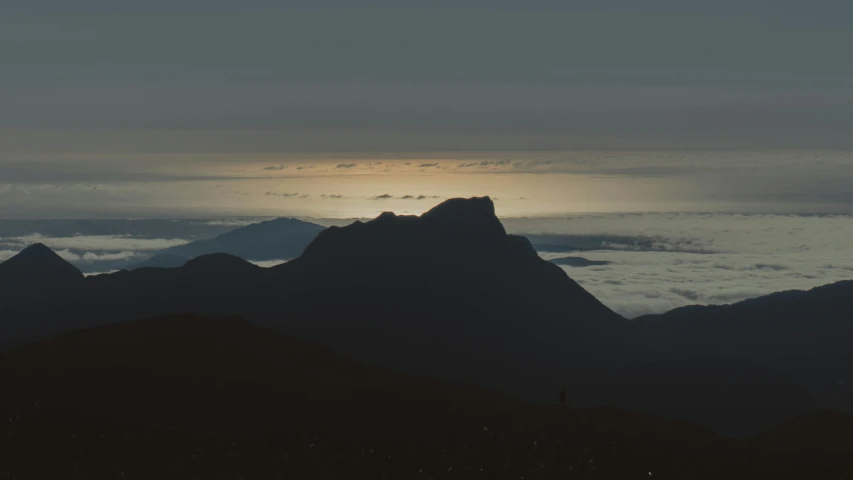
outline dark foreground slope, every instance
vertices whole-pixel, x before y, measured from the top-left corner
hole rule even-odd
[[[782,478],[843,478],[852,466],[846,452],[824,448],[812,440],[828,432],[836,438],[850,435],[849,417],[830,424],[808,418],[752,441],[729,441],[697,426],[608,409],[574,410],[557,407],[531,407],[486,390],[398,374],[355,364],[323,347],[289,338],[239,319],[173,316],[76,332],[8,353],[0,362],[0,382],[6,387],[0,401],[0,440],[0,478],[597,478],[718,478],[741,479]]]

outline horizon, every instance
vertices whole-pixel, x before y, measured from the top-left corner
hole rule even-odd
[[[823,2],[811,7],[794,2],[718,1],[714,6],[657,0],[639,7],[623,0],[606,5],[535,0],[522,4],[476,0],[422,4],[376,0],[360,3],[248,0],[238,5],[185,0],[118,6],[99,0],[81,0],[72,7],[49,1],[0,6],[0,48],[8,67],[0,76],[5,108],[0,113],[0,217],[213,216],[257,215],[326,218],[373,217],[384,209],[419,214],[428,204],[417,196],[448,198],[489,195],[500,199],[502,217],[548,216],[595,212],[670,212],[677,211],[821,213],[853,213],[853,138],[849,135],[853,93],[849,81],[853,68],[843,45],[853,44],[849,5]],[[370,199],[391,195],[379,205]]]

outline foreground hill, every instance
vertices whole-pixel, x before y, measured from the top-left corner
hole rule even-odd
[[[525,238],[506,234],[489,198],[447,200],[421,216],[398,216],[388,212],[371,221],[326,229],[315,238],[298,259],[264,270],[230,254],[205,255],[175,269],[147,268],[92,277],[60,289],[38,289],[30,300],[12,297],[0,301],[0,342],[9,347],[71,330],[180,312],[220,316],[233,314],[300,339],[316,341],[360,363],[390,368],[400,372],[489,387],[525,400],[552,401],[554,392],[566,387],[573,406],[607,405],[696,422],[727,434],[754,434],[823,405],[827,395],[792,377],[789,371],[748,358],[721,358],[713,353],[694,358],[658,348],[643,329],[614,313],[572,280],[561,268],[540,258]]]
[[[398,374],[354,363],[318,345],[286,337],[238,318],[207,318],[184,315],[146,320],[80,331],[15,350],[0,359],[0,381],[5,387],[0,402],[0,435],[0,478],[275,478],[340,478],[609,478],[787,478],[833,478],[853,466],[848,457],[812,444],[810,438],[828,432],[850,436],[849,416],[831,425],[808,418],[749,442],[726,440],[698,426],[607,409],[575,410],[556,407],[531,407],[487,390]],[[810,451],[792,457],[789,451],[810,446]]]

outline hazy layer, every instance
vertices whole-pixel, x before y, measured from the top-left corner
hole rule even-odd
[[[0,217],[119,218],[133,216],[168,218],[243,216],[291,216],[325,218],[371,217],[387,209],[402,213],[421,213],[444,198],[488,195],[495,198],[500,217],[543,217],[592,212],[700,212],[850,213],[853,209],[853,155],[849,152],[735,152],[554,152],[350,154],[258,155],[238,156],[204,155],[135,156],[131,160],[102,156],[43,159],[23,156],[14,161],[0,161]]]

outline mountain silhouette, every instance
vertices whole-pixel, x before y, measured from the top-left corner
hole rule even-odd
[[[231,275],[238,274],[248,274],[256,272],[261,268],[237,256],[224,253],[216,253],[202,255],[186,262],[182,268],[194,272],[206,272],[218,275],[227,274]]]
[[[52,294],[46,302],[8,298],[0,303],[0,341],[7,348],[77,329],[182,312],[213,316],[239,315],[259,325],[302,339],[318,342],[359,363],[390,368],[398,372],[487,387],[529,401],[552,401],[554,392],[568,387],[572,406],[609,405],[696,422],[728,434],[751,434],[804,413],[831,396],[802,381],[798,374],[780,364],[768,364],[757,358],[725,358],[721,351],[699,352],[702,359],[667,348],[645,322],[633,323],[611,311],[569,277],[562,268],[540,258],[526,238],[506,234],[488,197],[450,200],[419,216],[401,216],[387,212],[370,221],[323,230],[296,260],[271,268],[260,268],[232,255],[207,255],[174,269],[148,268],[89,277],[78,285]],[[724,416],[713,405],[725,403]]]
[[[842,281],[804,291],[786,291],[742,301],[732,305],[683,307],[658,315],[647,315],[636,319],[653,341],[662,347],[694,352],[724,351],[733,355],[748,356],[836,355],[850,352],[848,340],[853,334],[853,281]],[[730,335],[736,328],[738,335]]]
[[[164,254],[156,254],[144,261],[124,268],[126,270],[134,270],[140,268],[177,268],[182,266],[188,262],[190,258],[177,255],[168,254],[162,253]]]
[[[272,220],[248,225],[219,235],[213,238],[200,240],[186,244],[168,248],[157,253],[160,254],[188,258],[194,258],[205,254],[226,253],[250,260],[286,260],[299,256],[308,244],[312,242],[324,227],[312,223],[290,218],[279,218]]]
[[[602,266],[611,264],[611,261],[604,261],[590,260],[582,257],[572,256],[567,257],[561,257],[548,260],[554,264],[575,267]]]
[[[564,329],[564,334],[573,329],[617,332],[626,322],[572,280],[559,268],[541,259],[526,238],[507,234],[497,217],[491,199],[490,198],[451,199],[419,216],[398,216],[388,211],[366,223],[359,222],[343,227],[331,227],[322,232],[301,257],[276,269],[309,272],[314,276],[334,273],[336,289],[375,287],[387,292],[407,292],[440,298],[464,296],[470,299],[481,297],[482,305],[523,311],[548,328]]]
[[[30,298],[34,295],[47,294],[55,290],[72,287],[83,281],[84,276],[78,269],[62,258],[45,245],[38,243],[27,247],[16,255],[0,264],[0,303],[4,298]]]
[[[853,337],[853,281],[843,281],[803,291],[781,292],[724,306],[694,306],[679,308],[660,315],[648,315],[635,320],[641,329],[642,343],[677,356],[716,355],[749,360],[792,373],[799,383],[807,386],[824,407],[853,413],[853,355],[848,340]]]

